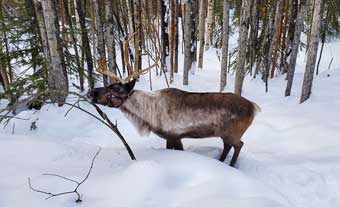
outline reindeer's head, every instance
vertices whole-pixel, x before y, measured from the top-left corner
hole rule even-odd
[[[119,82],[117,83],[112,84],[106,87],[102,87],[96,88],[92,90],[87,93],[87,97],[91,99],[92,102],[103,105],[116,108],[120,107],[121,105],[129,96],[134,87],[135,83],[135,79],[133,79],[133,80],[127,83],[123,84]]]

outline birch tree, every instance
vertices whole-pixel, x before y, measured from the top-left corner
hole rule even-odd
[[[211,44],[212,46],[212,38],[213,30],[214,12],[214,0],[208,0],[207,23],[206,35],[205,40],[205,49],[208,50],[210,46]]]
[[[304,79],[303,83],[301,96],[300,100],[300,104],[307,100],[310,96],[312,91],[312,86],[316,61],[319,42],[319,38],[321,23],[321,8],[322,0],[315,0],[315,5],[313,15],[313,24],[312,24],[310,40],[307,54],[306,69],[305,67]]]

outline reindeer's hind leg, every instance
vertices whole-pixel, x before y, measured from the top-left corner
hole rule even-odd
[[[166,140],[166,149],[174,149],[175,147],[175,142],[172,140]]]
[[[230,166],[234,167],[236,163],[237,159],[243,145],[243,143],[241,140],[238,144],[234,145],[233,144],[234,152],[231,162],[230,161]]]
[[[221,155],[219,159],[221,162],[224,162],[232,146],[233,145],[228,144],[225,140],[226,139],[222,138],[224,143],[224,148]]]
[[[180,139],[177,139],[175,142],[174,149],[177,150],[182,150],[183,151],[184,150],[183,145]]]

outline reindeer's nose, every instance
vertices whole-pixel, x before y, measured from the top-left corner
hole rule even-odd
[[[93,90],[89,90],[86,95],[86,97],[90,99],[92,101],[94,97],[94,93]]]

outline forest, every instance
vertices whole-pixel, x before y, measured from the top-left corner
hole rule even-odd
[[[0,206],[69,206],[73,200],[92,206],[223,206],[340,206],[340,166],[338,161],[340,157],[340,101],[340,0],[40,0],[0,0],[0,146],[4,147],[0,153],[0,161],[7,167],[0,175]],[[242,96],[256,107],[249,112],[251,120],[239,137],[245,132],[241,146],[227,143],[221,135],[224,147],[215,139],[187,139],[171,142],[157,128],[176,130],[179,125],[192,127],[203,115],[208,121],[215,111],[198,109],[186,120],[186,112],[194,107],[205,106],[228,109],[230,101],[236,106],[231,111],[239,110],[239,114],[246,114]],[[236,97],[225,102],[216,97],[197,99],[186,108],[180,95],[174,95],[173,102],[163,103],[165,90],[177,89],[200,94],[231,94]],[[150,137],[142,138],[131,118],[131,110],[121,107],[132,94],[140,94],[141,105],[133,105],[138,115],[144,116],[136,122],[152,132]],[[158,117],[159,126],[145,126],[149,117]],[[106,92],[102,102],[99,96],[91,101],[92,95]],[[146,108],[141,108],[142,102],[153,98],[156,102],[145,102]],[[218,161],[232,160],[229,168],[228,161],[222,166]],[[200,123],[197,131],[202,132],[205,126]],[[119,86],[119,93],[109,92]],[[22,201],[14,199],[16,194],[22,197]],[[112,97],[118,99],[118,105],[114,104]],[[231,147],[234,154],[227,155]],[[193,134],[200,138],[207,136]],[[220,125],[213,123],[210,128]]]

